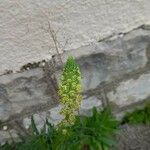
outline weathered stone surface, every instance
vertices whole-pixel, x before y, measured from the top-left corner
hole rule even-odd
[[[101,108],[101,100],[109,100],[119,107],[127,106],[136,102],[141,101],[149,97],[150,97],[150,72],[150,30],[146,27],[140,27],[127,34],[123,34],[116,36],[110,38],[95,44],[84,46],[79,49],[75,51],[65,52],[62,56],[63,63],[67,59],[68,55],[73,55],[77,60],[80,66],[82,74],[82,82],[84,95],[87,95],[83,99],[81,106],[80,113],[86,115],[90,115],[92,107],[96,106],[97,108]],[[44,79],[43,69],[38,68],[19,73],[0,76],[0,120],[3,121],[9,120],[10,116],[17,114],[23,118],[23,126],[28,130],[31,125],[30,117],[33,113],[37,127],[39,130],[43,127],[46,116],[49,121],[55,125],[59,123],[63,117],[59,113],[61,106],[59,105],[51,109],[49,107],[53,103],[52,94],[52,89],[48,87],[48,80]],[[60,76],[60,70],[58,70],[57,75]],[[57,65],[57,57],[54,58]],[[41,108],[42,105],[47,106],[42,109]],[[32,108],[36,108],[37,112]],[[24,118],[24,116],[25,115],[28,117]],[[106,87],[106,86],[108,86],[108,91]],[[11,118],[14,119],[19,119],[17,118]],[[106,88],[104,91],[104,87]]]
[[[150,41],[150,30],[146,30],[141,28],[139,28],[127,34],[121,36],[119,35],[98,43],[89,45],[87,46],[81,47],[77,50],[67,52],[62,55],[62,60],[65,62],[68,56],[71,55],[77,58],[79,64],[81,69],[82,77],[82,83],[84,91],[94,89],[103,82],[109,81],[113,81],[115,79],[113,78],[118,78],[123,75],[134,71],[141,68],[145,67],[148,61],[147,51],[149,51],[148,49]]]
[[[7,90],[6,90],[4,85],[2,83],[0,86],[0,121],[2,117],[3,118],[8,119],[8,118],[11,113],[11,102],[9,102]]]
[[[35,106],[50,103],[52,102],[50,92],[49,93],[49,94],[46,93],[47,87],[48,86],[47,83],[43,77],[43,71],[39,68],[40,69],[35,69],[21,73],[5,75],[0,77],[0,113],[0,120],[2,121],[6,120],[11,116],[15,114],[20,113],[25,109],[26,109],[30,108],[32,111],[32,108],[30,107]]]
[[[145,67],[145,71],[150,69],[147,64],[149,63],[149,56],[150,30],[141,27],[127,34],[121,36],[119,35],[98,43],[96,44],[85,46],[75,51],[66,52],[62,56],[62,60],[65,61],[68,55],[72,55],[76,57],[81,69],[82,75],[82,79],[83,91],[90,90],[98,89],[101,83],[110,82],[116,79],[121,77],[127,81],[126,77],[123,77],[125,73],[126,74],[134,73],[134,71]],[[12,114],[21,113],[25,109],[29,107],[38,106],[49,103],[53,102],[51,96],[51,92],[49,89],[49,94],[47,94],[47,81],[44,79],[43,70],[39,68],[20,73],[4,75],[0,77],[0,116],[0,120],[7,120]],[[120,101],[118,99],[118,105],[127,105],[129,100],[127,99],[135,98],[133,102],[140,100],[149,96],[149,82],[146,82],[145,80],[149,81],[149,76],[146,76],[146,79],[143,77],[139,84],[135,85],[139,93],[135,96],[134,91],[130,90],[130,93],[128,93],[129,97],[123,98],[121,97],[126,94],[120,92],[118,86],[117,94],[108,94],[108,97],[114,101],[119,97]],[[126,84],[121,87],[122,92],[124,87],[130,86],[130,78],[137,76],[133,74],[128,80]],[[143,86],[144,92],[140,91],[140,86]],[[114,87],[110,87],[110,91],[114,90]],[[140,72],[139,75],[144,73]],[[58,72],[57,75],[61,75]],[[137,100],[136,97],[140,97]],[[57,62],[57,57],[55,61]],[[143,85],[147,85],[147,87]]]
[[[79,111],[79,112],[81,115],[85,115],[86,116],[91,115],[92,111],[92,108],[95,107],[100,110],[102,107],[102,102],[94,96],[90,97],[83,99],[81,103],[81,107]]]
[[[107,95],[109,99],[109,101],[112,101],[121,107],[124,106],[130,105],[131,104],[145,99],[149,97],[150,95],[150,73],[149,73],[141,75],[138,79],[131,79],[120,83],[120,85],[115,89],[117,90],[108,93]]]
[[[17,70],[23,65],[30,62],[37,61],[44,59],[50,58],[52,54],[56,53],[54,49],[54,45],[46,30],[47,30],[47,20],[50,20],[52,28],[57,32],[58,41],[63,45],[68,41],[68,44],[65,46],[66,50],[74,49],[79,47],[99,40],[114,34],[122,32],[124,33],[129,31],[143,24],[149,22],[150,15],[149,11],[150,1],[148,0],[116,0],[118,1],[110,0],[83,0],[85,1],[77,0],[64,0],[60,1],[48,0],[23,0],[19,1],[19,0],[14,1],[10,0],[1,0],[0,7],[0,70],[0,74],[4,72],[6,69]]]
[[[60,114],[60,110],[63,108],[61,107],[63,106],[59,105],[55,107],[50,109],[50,110],[35,114],[33,114],[33,117],[38,130],[40,131],[43,127],[46,121],[46,117],[48,120],[48,121],[54,125],[57,125],[63,118],[62,114],[61,116]],[[30,129],[29,128],[31,125],[31,117],[27,117],[23,119],[23,125],[26,129]]]
[[[45,122],[46,124],[46,119],[48,119],[48,121],[55,125],[62,120],[61,115],[60,115],[57,107],[55,107],[53,108],[48,111],[41,112],[34,114],[33,113],[33,118],[35,123],[38,130],[40,131],[43,129]],[[29,129],[31,126],[31,116],[29,117],[23,118],[23,126],[25,129]],[[52,113],[53,114],[50,114],[50,110]]]
[[[62,117],[64,116],[60,114],[60,112],[63,107],[62,105],[59,105],[49,110],[48,112],[50,116],[49,117],[49,122],[55,125],[56,125],[61,122],[64,117]]]
[[[150,128],[149,126],[139,125],[131,126],[127,125],[123,125],[125,126],[122,126],[120,132],[117,137],[117,149],[120,150],[149,150],[150,146]]]
[[[2,131],[1,129],[0,134],[0,144],[2,145],[6,143],[7,142],[9,142],[10,143],[19,141],[19,137],[15,130],[12,129],[8,131]]]
[[[23,125],[25,129],[29,129],[29,128],[31,125],[31,117],[27,117],[23,119]]]
[[[62,105],[59,105],[45,112],[42,112],[38,114],[34,114],[33,116],[35,121],[36,126],[37,124],[37,129],[40,130],[43,128],[46,118],[48,119],[48,121],[54,125],[56,125],[61,122],[64,117],[60,113],[60,112],[63,107]],[[86,116],[91,115],[92,111],[92,108],[95,107],[99,110],[102,108],[101,101],[95,97],[93,96],[94,97],[90,97],[86,99],[82,100],[80,109],[79,111],[80,115],[84,115]],[[31,124],[31,118],[29,117],[27,117],[23,119],[23,124],[26,129],[30,129],[29,128]]]

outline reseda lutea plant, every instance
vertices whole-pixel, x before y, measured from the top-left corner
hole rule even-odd
[[[81,75],[80,70],[78,66],[73,57],[69,57],[64,67],[59,88],[60,102],[63,106],[63,107],[60,113],[64,116],[64,118],[60,125],[62,125],[66,126],[73,125],[75,121],[75,111],[77,111],[79,109],[81,101]]]

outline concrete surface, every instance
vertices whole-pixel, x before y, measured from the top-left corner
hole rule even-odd
[[[53,43],[47,32],[48,26],[47,20],[49,20],[51,24],[51,28],[57,33],[57,37],[60,44],[59,45],[63,50],[67,50],[76,49],[84,45],[96,42],[106,37],[120,33],[125,33],[141,25],[146,24],[150,22],[150,0],[75,0],[61,0],[63,1],[55,0],[0,0],[0,68],[0,74],[2,74],[7,70],[11,70],[15,71],[20,69],[21,66],[30,62],[39,61],[43,59],[50,59],[52,55],[56,53]]]

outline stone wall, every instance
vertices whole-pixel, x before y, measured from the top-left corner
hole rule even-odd
[[[150,30],[150,26],[144,25],[124,34],[119,34],[89,45],[83,46],[78,49],[64,52],[61,56],[62,62],[65,62],[68,56],[71,55],[75,57],[80,67],[82,75],[83,99],[81,104],[80,113],[84,115],[89,115],[93,106],[97,107],[99,109],[109,104],[113,109],[114,114],[118,117],[120,117],[124,111],[130,110],[138,106],[142,106],[145,102],[150,100]],[[7,140],[11,141],[10,134],[11,132],[15,140],[18,140],[19,135],[25,135],[30,133],[31,125],[31,115],[33,115],[38,129],[42,129],[46,116],[51,123],[56,124],[64,117],[59,114],[59,112],[62,107],[58,102],[56,80],[58,83],[61,72],[60,56],[55,55],[52,60],[42,67],[38,67],[34,69],[29,69],[28,66],[26,71],[21,71],[17,73],[11,73],[0,76],[0,130],[0,140],[2,144]],[[55,69],[51,66],[52,62],[54,63]],[[55,75],[57,80],[54,79]]]
[[[107,99],[120,107],[149,98],[150,94],[150,54],[149,56],[150,50],[150,31],[148,26],[142,26],[126,34],[121,34],[117,36],[112,37],[94,44],[82,47],[77,50],[65,52],[62,56],[62,61],[66,61],[67,57],[70,55],[76,57],[78,63],[81,69],[82,77],[82,84],[84,91],[85,96],[96,96],[102,99],[105,97],[104,102]],[[106,91],[105,96],[103,96],[104,91]],[[57,63],[57,56],[56,58],[55,58]]]
[[[56,34],[57,39],[60,43],[57,43],[58,49],[61,54],[63,64],[69,55],[73,55],[76,59],[81,69],[82,76],[83,98],[80,109],[80,113],[84,115],[89,115],[93,106],[99,109],[109,104],[113,109],[114,114],[119,117],[127,110],[133,109],[137,106],[142,106],[144,102],[150,100],[150,21],[150,0],[116,0],[118,1],[110,0],[65,0],[61,1],[53,0],[4,0],[0,2],[0,94],[0,143],[2,144],[13,139],[18,140],[20,135],[22,136],[30,134],[31,126],[31,115],[33,115],[38,129],[42,129],[46,116],[51,123],[56,124],[63,118],[58,111],[63,107],[58,103],[57,87],[57,83],[61,74],[61,69],[62,65],[59,57],[56,53],[56,46],[51,36]]]

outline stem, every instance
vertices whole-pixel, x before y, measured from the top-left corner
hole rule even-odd
[[[101,143],[101,146],[102,150],[105,150],[103,143]]]
[[[81,150],[90,150],[89,145],[87,145],[85,144]]]
[[[102,150],[108,150],[108,148],[103,145],[105,144],[101,143],[101,146]]]

